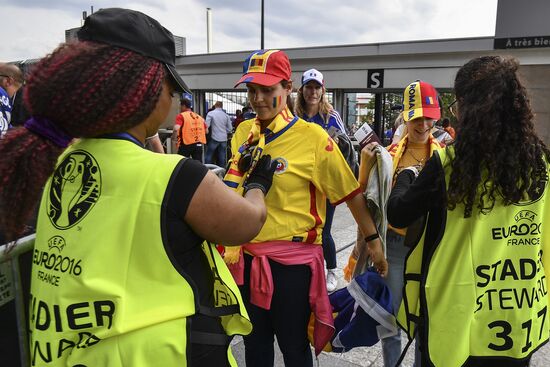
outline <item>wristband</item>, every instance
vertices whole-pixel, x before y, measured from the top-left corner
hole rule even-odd
[[[369,242],[379,238],[379,233],[377,232],[373,234],[364,238],[364,241],[368,243]]]
[[[267,195],[266,189],[262,184],[256,183],[250,183],[246,185],[245,186],[245,193],[252,189],[259,189],[263,192],[264,196]]]

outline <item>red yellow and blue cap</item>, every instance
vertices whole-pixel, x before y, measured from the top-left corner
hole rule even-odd
[[[409,121],[421,117],[429,118],[438,120],[441,116],[440,107],[438,99],[438,94],[434,86],[424,81],[417,80],[411,83],[405,88],[403,96],[403,115],[404,121]]]
[[[252,53],[243,63],[243,75],[235,85],[235,87],[242,83],[253,83],[265,86],[271,86],[276,84],[283,80],[291,80],[291,68],[289,59],[285,52],[280,50],[260,50]]]

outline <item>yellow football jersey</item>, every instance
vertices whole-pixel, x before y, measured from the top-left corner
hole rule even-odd
[[[267,138],[263,154],[268,154],[279,163],[273,179],[273,184],[266,198],[267,212],[267,220],[259,234],[252,242],[260,242],[280,240],[321,244],[321,236],[326,214],[326,197],[332,204],[338,204],[349,199],[359,192],[359,185],[337,145],[321,127],[298,118],[297,121],[290,122],[292,126],[272,139]],[[232,152],[236,152],[246,140],[254,122],[254,119],[241,122],[231,141]]]

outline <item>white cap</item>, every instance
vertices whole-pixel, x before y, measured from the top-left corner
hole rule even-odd
[[[310,69],[306,71],[305,71],[302,76],[302,80],[301,84],[302,86],[309,82],[313,80],[320,84],[322,86],[324,86],[324,81],[323,74],[317,70],[315,69]]]

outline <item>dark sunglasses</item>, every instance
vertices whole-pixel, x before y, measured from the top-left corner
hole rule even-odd
[[[243,173],[247,172],[251,167],[253,160],[253,153],[256,146],[257,145],[250,145],[252,146],[248,146],[242,154],[237,164],[238,170]]]

